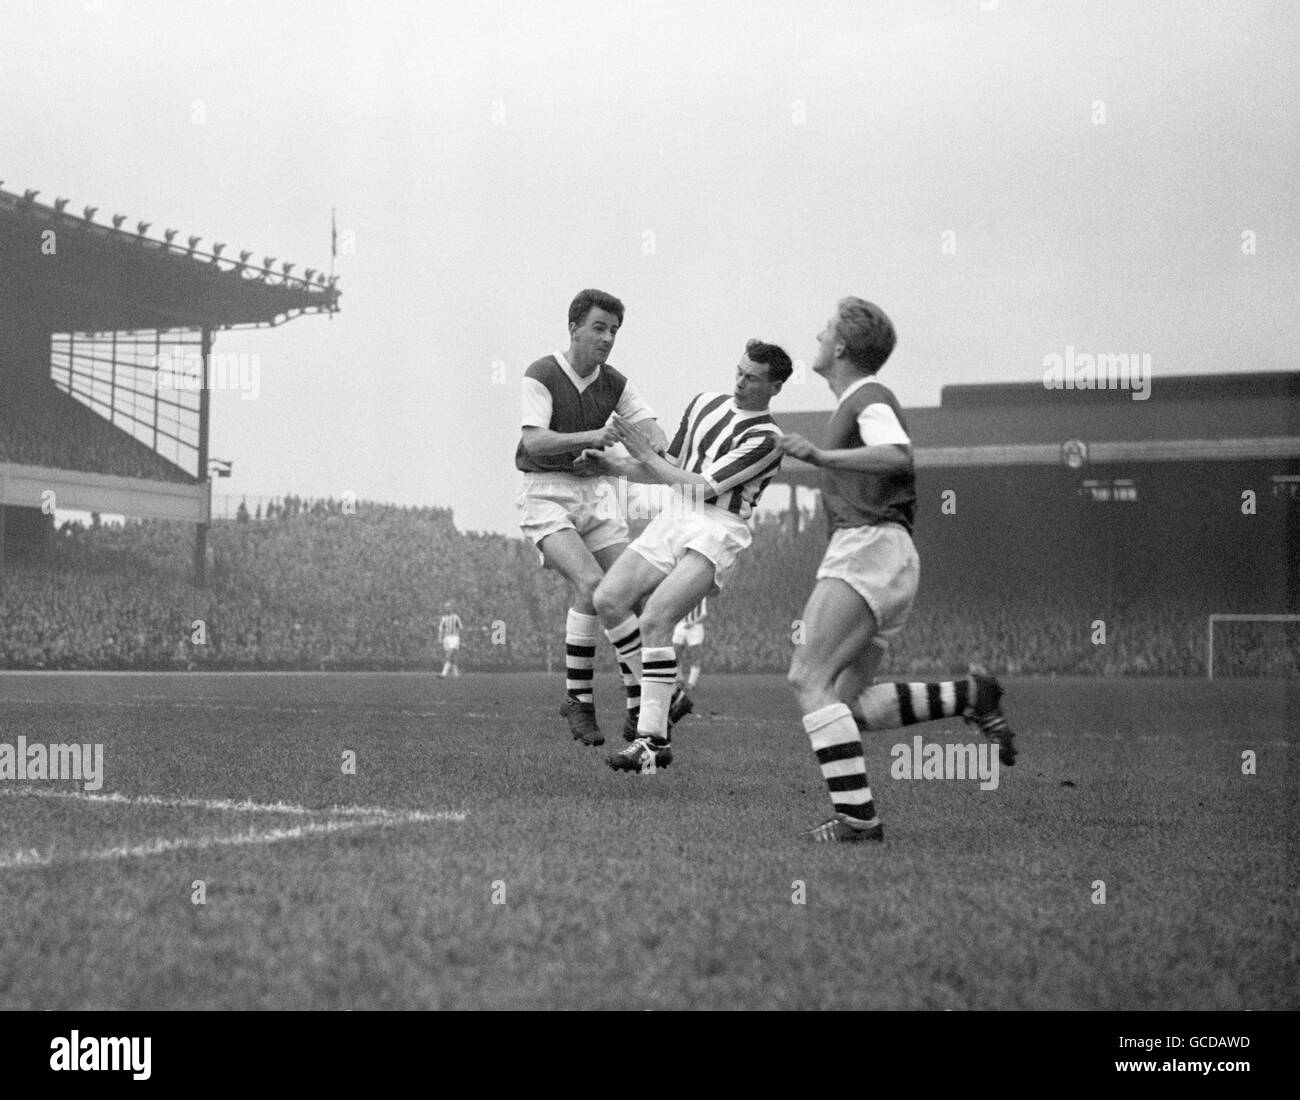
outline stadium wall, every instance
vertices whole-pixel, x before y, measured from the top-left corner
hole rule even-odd
[[[0,463],[0,503],[21,508],[41,507],[47,498],[59,508],[132,516],[136,518],[174,520],[207,524],[210,513],[207,483],[189,484],[173,483],[82,471],[70,471],[40,466]]]
[[[1300,462],[1197,462],[1043,467],[926,469],[917,470],[918,510],[915,535],[923,567],[923,585],[951,590],[972,582],[989,591],[1029,586],[1054,587],[1064,595],[1101,602],[1126,601],[1191,585],[1218,592],[1245,610],[1296,611],[1300,606],[1300,504],[1273,477],[1300,473]],[[1112,488],[1115,481],[1131,481],[1136,500],[1096,500],[1086,482]]]
[[[24,398],[35,397],[54,387],[49,378],[49,333],[38,328],[0,323],[0,400],[17,401]]]

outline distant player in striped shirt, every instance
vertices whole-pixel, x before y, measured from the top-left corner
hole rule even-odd
[[[891,321],[878,306],[859,298],[844,298],[823,329],[813,370],[824,378],[839,401],[828,426],[826,448],[818,448],[794,433],[781,439],[782,452],[822,468],[822,497],[832,534],[802,618],[806,641],[797,647],[788,676],[830,795],[836,815],[806,834],[814,841],[882,841],[883,833],[866,776],[861,733],[959,715],[977,724],[985,736],[999,743],[1001,764],[1012,765],[1016,756],[1012,733],[997,705],[1002,693],[996,679],[973,671],[967,679],[929,683],[872,683],[880,660],[908,618],[919,580],[919,561],[911,536],[916,498],[911,443],[901,409],[892,392],[874,380],[897,342]]]
[[[651,772],[672,762],[668,725],[678,664],[672,642],[673,626],[706,596],[720,589],[753,539],[747,521],[780,465],[779,429],[768,412],[769,403],[792,373],[793,363],[781,347],[752,339],[738,364],[732,393],[701,393],[690,402],[666,457],[660,457],[637,429],[616,417],[615,425],[629,455],[625,459],[589,451],[583,460],[633,481],[667,484],[681,493],[677,503],[656,517],[607,573],[594,594],[595,608],[622,662],[640,668],[641,704],[635,737],[628,748],[607,758],[614,769]],[[639,619],[633,610],[644,601]]]
[[[653,447],[662,453],[668,442],[651,409],[628,379],[606,362],[624,318],[624,303],[606,292],[587,288],[574,297],[568,311],[568,351],[557,350],[528,366],[522,385],[521,436],[514,458],[524,480],[517,499],[523,532],[533,541],[545,565],[561,574],[572,586],[572,602],[565,621],[566,695],[560,709],[575,739],[591,747],[605,743],[595,717],[593,686],[595,648],[600,629],[591,596],[605,572],[626,548],[629,532],[613,480],[588,465],[575,469],[575,461],[585,449],[607,447],[617,442],[610,418],[617,417],[643,428]],[[621,665],[626,694],[625,727],[634,729],[640,689],[632,669]]]
[[[459,615],[454,612],[452,601],[446,601],[444,605],[444,613],[439,619],[438,636],[444,650],[444,665],[440,676],[445,679],[449,675],[460,677],[458,662],[463,625]]]
[[[670,708],[670,723],[678,723],[693,710],[693,702],[689,694],[697,685],[701,671],[701,654],[704,638],[704,623],[708,615],[707,599],[703,600],[675,625],[671,642],[677,652],[678,675]]]

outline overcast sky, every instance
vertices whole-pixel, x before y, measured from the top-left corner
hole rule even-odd
[[[747,337],[776,341],[806,362],[837,297],[856,293],[882,304],[899,330],[899,348],[881,376],[906,406],[937,404],[943,384],[1041,380],[1044,357],[1066,348],[1151,354],[1155,401],[1161,375],[1294,368],[1297,340],[1300,4],[1195,0],[728,3],[433,2],[13,0],[0,3],[0,175],[6,190],[40,194],[169,228],[308,267],[328,267],[331,206],[339,208],[341,314],[218,336],[216,351],[261,356],[258,395],[214,394],[212,454],[235,462],[219,493],[332,495],[451,506],[462,529],[514,532],[519,381],[529,362],[567,344],[566,309],[576,290],[592,285],[620,295],[629,310],[610,362],[632,376],[671,432],[687,400],[701,389],[726,388]],[[779,397],[773,411],[830,408],[825,384],[810,374]]]

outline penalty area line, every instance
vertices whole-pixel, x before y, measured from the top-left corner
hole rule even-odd
[[[406,815],[308,823],[293,827],[224,835],[183,838],[155,838],[139,844],[118,846],[92,851],[85,851],[57,859],[52,855],[44,855],[34,849],[0,858],[0,871],[22,867],[71,865],[76,863],[115,861],[182,851],[204,850],[221,847],[245,847],[278,843],[369,828],[390,828],[401,824],[448,819],[446,815],[430,814],[411,811]]]

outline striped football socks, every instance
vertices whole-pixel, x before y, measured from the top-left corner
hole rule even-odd
[[[858,708],[867,728],[872,731],[896,728],[939,719],[964,715],[971,702],[971,682],[968,678],[954,681],[902,683],[883,683],[870,686],[858,698]]]
[[[593,674],[595,651],[599,622],[596,616],[585,614],[571,608],[568,612],[566,623],[566,689],[570,697],[581,703],[593,703]]]
[[[660,647],[644,647],[641,651],[641,706],[638,724],[638,736],[650,736],[652,743],[667,744],[668,717],[677,674],[677,662],[675,650],[672,646]]]
[[[875,808],[866,773],[861,736],[848,706],[842,703],[835,703],[803,716],[803,724],[813,748],[836,811],[858,821],[872,821],[875,817]]]
[[[620,671],[626,691],[627,707],[628,711],[637,711],[641,704],[641,637],[638,618],[632,614],[624,622],[604,632],[616,651]]]

